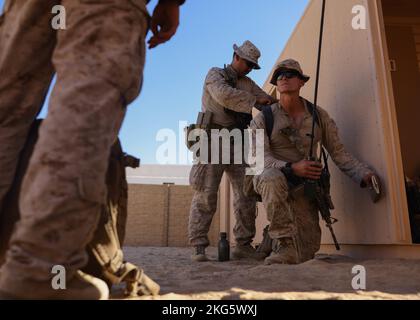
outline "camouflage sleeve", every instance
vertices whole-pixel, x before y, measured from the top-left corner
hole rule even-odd
[[[255,95],[257,97],[266,97],[272,99],[272,97],[259,87],[253,80],[249,78],[251,89],[251,93]]]
[[[326,148],[332,159],[339,169],[357,183],[360,184],[364,176],[369,173],[374,172],[367,165],[361,162],[348,152],[346,151],[344,146],[340,140],[337,127],[335,121],[331,118],[325,110],[320,110],[323,128],[323,143]]]
[[[209,93],[216,102],[221,105],[236,112],[251,113],[252,109],[256,102],[256,97],[252,93],[242,90],[236,89],[229,84],[219,70],[214,68],[209,71],[205,81],[205,85]]]
[[[286,165],[286,162],[280,160],[274,157],[273,153],[271,152],[270,143],[268,136],[265,129],[265,121],[264,116],[261,111],[250,123],[250,128],[252,131],[253,144],[252,145],[253,156],[255,157],[256,153],[256,129],[260,129],[264,130],[264,168],[276,168],[280,169]]]

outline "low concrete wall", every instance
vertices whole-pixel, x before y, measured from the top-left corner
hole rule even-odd
[[[174,185],[158,185],[136,184],[129,184],[128,195],[128,213],[125,246],[158,246],[181,247],[188,246],[188,220],[193,191],[190,186]],[[209,233],[209,238],[212,246],[217,244],[220,227],[219,209],[216,210]]]

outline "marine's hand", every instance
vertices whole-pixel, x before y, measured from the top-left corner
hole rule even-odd
[[[362,187],[370,187],[372,186],[371,177],[375,175],[374,173],[369,173],[365,175],[362,180],[363,180]]]
[[[363,187],[367,186],[371,197],[372,202],[375,203],[379,201],[382,195],[382,191],[381,182],[380,178],[375,174],[373,173],[369,173],[364,176],[363,179],[362,187]]]
[[[302,160],[300,161],[292,164],[292,168],[295,175],[300,177],[314,180],[318,180],[320,178],[322,170],[322,164],[316,161]]]
[[[161,44],[170,40],[175,33],[179,25],[179,4],[175,1],[163,1],[161,0],[155,8],[152,15],[151,24],[151,28],[153,35],[148,41],[149,49],[151,49]]]

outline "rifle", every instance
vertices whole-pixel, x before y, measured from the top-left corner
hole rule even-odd
[[[304,186],[304,190],[305,196],[311,200],[315,201],[322,218],[326,223],[326,227],[330,230],[335,246],[336,250],[341,250],[333,230],[332,225],[339,221],[331,216],[330,210],[334,209],[330,194],[330,174],[328,168],[328,159],[324,149],[321,145],[322,151],[322,157],[324,161],[324,167],[322,170],[320,179],[318,180],[305,179]],[[317,104],[319,80],[321,56],[325,13],[325,8],[326,0],[323,0],[322,6],[321,23],[320,27],[319,44],[316,78],[314,105],[312,117],[313,117],[312,129],[311,134],[307,134],[311,137],[311,142],[308,160],[313,161],[317,161],[313,154],[315,133],[315,127],[317,116]]]
[[[339,245],[333,229],[332,225],[338,221],[337,219],[331,216],[330,210],[333,210],[334,208],[330,194],[330,175],[328,167],[328,161],[325,150],[322,147],[322,154],[324,162],[324,166],[322,170],[320,179],[318,180],[305,179],[304,185],[304,189],[305,195],[310,199],[315,201],[322,218],[326,222],[326,227],[330,230],[335,246],[336,250],[341,250]],[[313,161],[316,159],[312,156],[309,160]]]

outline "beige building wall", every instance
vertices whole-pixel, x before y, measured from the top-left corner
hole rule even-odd
[[[129,184],[128,217],[127,224],[125,246],[160,246],[181,247],[188,246],[188,222],[189,212],[193,191],[190,186],[167,185]],[[220,224],[219,213],[219,208],[215,214],[209,234],[211,245],[217,245]]]
[[[404,178],[398,126],[390,73],[383,20],[379,0],[341,0],[339,1],[327,1],[319,90],[318,104],[328,111],[339,127],[339,134],[348,151],[362,161],[375,168],[384,182],[385,196],[377,205],[371,202],[368,194],[336,168],[334,164],[330,165],[332,177],[332,197],[336,208],[332,213],[339,221],[334,227],[339,242],[344,245],[367,244],[411,244],[411,238],[404,184]],[[293,58],[300,61],[305,73],[313,77],[302,90],[302,96],[313,102],[321,9],[321,0],[312,0],[278,59]],[[355,5],[363,5],[367,10],[367,30],[354,30],[352,26],[353,15],[352,10]],[[264,207],[259,205],[258,228],[260,232],[267,223]],[[332,244],[331,235],[321,222],[323,230],[322,244]],[[263,89],[274,94],[275,89],[269,82],[269,75]]]
[[[319,90],[319,105],[328,111],[338,124],[340,136],[347,150],[360,160],[375,168],[383,180],[386,192],[385,198],[376,205],[371,202],[367,193],[338,170],[335,166],[331,164],[332,184],[332,196],[336,209],[332,213],[340,220],[334,227],[339,241],[344,244],[376,244],[407,243],[411,242],[406,203],[402,193],[403,182],[401,153],[399,149],[398,136],[388,140],[386,129],[390,122],[395,126],[395,120],[382,102],[379,83],[381,79],[376,65],[384,65],[384,56],[377,56],[375,52],[375,42],[379,40],[374,32],[376,22],[372,17],[373,1],[363,0],[344,0],[340,1],[327,1]],[[278,60],[291,57],[300,61],[305,72],[313,77],[301,93],[304,97],[313,101],[321,8],[321,0],[312,0],[303,17]],[[354,30],[352,26],[353,13],[352,8],[357,5],[363,5],[368,11],[368,24],[366,30]],[[331,243],[329,232],[323,228],[323,243]],[[266,82],[265,89],[272,90],[269,86]]]

